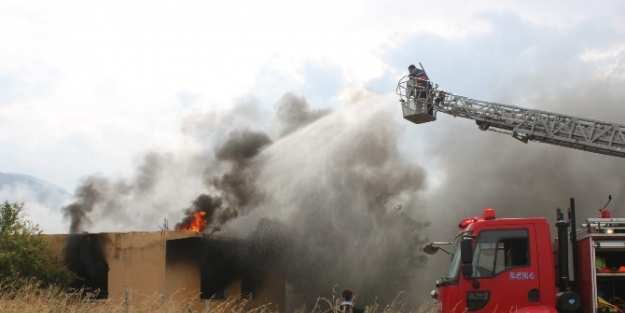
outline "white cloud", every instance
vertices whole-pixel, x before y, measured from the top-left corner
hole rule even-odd
[[[190,143],[179,130],[186,117],[197,113],[215,112],[235,106],[240,99],[252,96],[263,109],[270,109],[284,92],[295,91],[311,100],[311,106],[335,105],[353,90],[363,90],[363,86],[376,78],[376,92],[393,93],[397,77],[405,71],[406,64],[426,59],[432,63],[425,64],[436,78],[474,97],[490,96],[502,85],[515,86],[518,72],[532,66],[543,67],[559,61],[559,54],[576,46],[576,36],[582,23],[599,24],[613,32],[603,39],[599,30],[579,62],[605,61],[605,71],[614,72],[622,54],[622,44],[612,44],[625,27],[622,21],[623,5],[612,1],[599,1],[589,5],[586,1],[553,2],[525,1],[334,1],[296,2],[271,0],[218,2],[110,1],[98,3],[79,1],[14,1],[0,3],[0,149],[11,152],[0,155],[0,170],[32,174],[72,191],[79,178],[96,172],[122,174],[131,172],[137,155],[153,147],[177,151]],[[501,30],[514,22],[524,27]],[[517,45],[519,37],[535,44]],[[551,45],[544,43],[559,38],[563,41]],[[497,21],[491,16],[504,16]]]
[[[602,50],[592,49],[583,53],[580,57],[581,60],[586,61],[599,61],[617,58],[622,56],[625,51],[625,45],[618,45],[620,46],[613,47],[606,50]]]

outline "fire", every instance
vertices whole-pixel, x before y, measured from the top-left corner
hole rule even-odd
[[[199,212],[194,213],[192,220],[187,224],[178,225],[176,228],[177,231],[192,231],[199,232],[201,231],[207,226],[208,222],[205,218],[206,212],[202,211],[197,211]]]

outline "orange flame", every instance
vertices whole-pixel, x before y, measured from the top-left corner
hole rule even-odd
[[[205,228],[207,226],[208,222],[204,217],[207,213],[203,211],[199,211],[195,213],[194,212],[193,218],[189,224],[187,225],[180,225],[176,227],[177,232],[178,231],[192,231],[199,232]]]

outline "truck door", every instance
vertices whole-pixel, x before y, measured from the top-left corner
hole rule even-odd
[[[466,290],[466,303],[468,312],[510,312],[516,309],[539,304],[540,289],[538,275],[538,263],[535,240],[534,236],[529,235],[534,233],[533,226],[529,225],[514,229],[498,229],[490,228],[477,233],[473,258],[473,275],[467,279],[460,279],[461,283],[466,285],[459,290]]]

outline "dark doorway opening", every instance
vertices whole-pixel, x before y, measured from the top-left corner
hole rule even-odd
[[[105,257],[103,247],[106,239],[103,234],[76,234],[69,236],[64,252],[65,262],[69,269],[76,274],[79,278],[70,284],[71,288],[80,293],[85,297],[91,299],[108,299],[108,277],[109,267]]]

